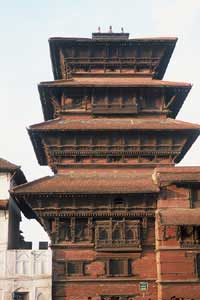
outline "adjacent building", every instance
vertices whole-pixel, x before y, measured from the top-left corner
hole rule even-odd
[[[112,33],[111,29],[109,33],[94,33],[92,38],[53,38],[49,39],[54,81],[39,83],[39,90],[45,122],[30,126],[28,130],[39,164],[50,166],[54,174],[14,188],[11,193],[17,203],[26,214],[37,219],[50,236],[53,255],[53,300],[127,300],[152,299],[167,300],[174,296],[195,299],[200,299],[200,167],[175,167],[181,160],[199,135],[200,125],[185,122],[175,119],[191,88],[191,83],[171,82],[162,80],[177,40],[176,38],[161,38],[129,39],[129,33]]]
[[[51,299],[51,252],[45,242],[40,242],[40,250],[32,250],[32,242],[25,242],[20,229],[21,214],[17,205],[9,195],[9,190],[15,186],[26,183],[27,182],[25,177],[19,166],[13,164],[4,159],[0,158],[0,300],[47,300]],[[42,251],[41,248],[45,248]]]

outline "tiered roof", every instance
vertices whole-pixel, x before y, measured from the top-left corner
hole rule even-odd
[[[9,161],[2,158],[0,158],[0,173],[7,172],[13,174],[14,174],[14,179],[16,184],[21,184],[26,182],[27,181],[25,177],[23,171],[22,173],[21,167],[10,162]]]
[[[120,76],[116,77],[108,77],[104,76],[100,77],[93,76],[91,77],[76,77],[69,80],[58,80],[54,81],[42,82],[40,83],[39,87],[66,87],[70,86],[71,87],[75,86],[75,87],[79,86],[98,87],[149,87],[163,88],[161,87],[173,88],[171,87],[180,88],[186,88],[190,91],[191,85],[190,83],[181,82],[177,82],[158,80],[153,79],[149,78],[121,77]]]
[[[122,169],[115,170],[111,169],[98,168],[94,170],[88,169],[83,169],[79,168],[77,169],[68,171],[68,174],[60,174],[52,176],[48,176],[26,184],[19,187],[15,189],[15,194],[48,194],[50,193],[59,194],[114,194],[141,193],[141,187],[144,193],[157,193],[159,190],[155,183],[153,182],[151,169],[144,172],[139,171],[141,170]]]
[[[52,120],[33,125],[29,127],[29,132],[32,133],[39,131],[47,132],[48,131],[92,131],[122,130],[128,130],[135,131],[139,130],[152,131],[160,131],[193,130],[197,130],[198,133],[200,129],[200,125],[168,118],[167,119],[161,118],[107,118],[103,117],[99,118],[93,118],[90,116],[75,118],[73,116],[69,116],[66,118],[59,118]]]
[[[152,169],[143,168],[139,169],[125,168],[121,167],[117,169],[101,167],[95,168],[80,168],[80,166],[75,169],[69,169],[67,174],[59,174],[52,176],[47,176],[25,184],[18,186],[14,189],[14,193],[18,198],[24,195],[39,195],[43,196],[53,194],[113,194],[142,193],[158,193],[163,186],[174,184],[200,183],[200,167],[163,167]],[[162,211],[167,214],[167,209]],[[177,211],[181,214],[181,209]],[[188,210],[182,209],[183,212]]]
[[[129,35],[125,33],[118,34],[110,33],[94,33],[92,39],[84,38],[53,38],[49,39],[51,57],[55,81],[39,83],[39,89],[45,120],[49,121],[33,125],[28,129],[38,160],[41,165],[54,163],[61,169],[57,176],[47,177],[15,189],[16,194],[47,193],[124,193],[157,192],[160,187],[160,176],[168,178],[166,169],[156,170],[156,175],[151,168],[160,166],[156,156],[166,157],[167,165],[179,162],[200,133],[200,125],[174,120],[186,97],[191,88],[190,83],[162,81],[162,79],[176,43],[177,38],[157,38],[129,39]],[[70,103],[76,100],[76,96],[82,99],[90,93],[90,106],[94,105],[94,92],[103,89],[111,89],[116,90],[120,88],[118,115],[112,113],[112,106],[108,115],[102,110],[96,113],[92,109],[80,110],[82,109],[69,110],[65,102]],[[113,133],[133,135],[137,132],[139,137],[137,143],[127,140],[119,145],[115,143],[111,145],[109,140],[102,144],[91,140],[81,144],[79,140],[80,134],[96,135],[97,140],[99,132],[104,134],[106,138]],[[73,172],[69,162],[65,158],[80,156],[91,157],[93,151],[102,157],[118,151],[118,155],[127,155],[127,161],[115,160],[112,169],[112,160],[107,162],[91,160],[91,164],[87,162],[77,164],[75,159]],[[153,98],[155,89],[159,94],[159,105],[154,109],[147,107],[148,113],[141,112],[137,107],[148,105],[149,97],[146,93],[146,89]],[[127,100],[126,96],[122,99],[124,91],[129,91],[131,96],[136,97],[129,102],[136,108],[130,111],[128,116],[122,108]],[[136,160],[134,155],[138,155],[138,162],[141,155],[145,155],[142,176],[138,170],[136,162],[133,170],[133,164]],[[169,170],[172,181],[181,176],[178,169]],[[70,134],[76,136],[76,142],[68,141]],[[107,107],[109,106],[109,93],[104,96]],[[144,166],[149,154],[150,160],[146,164],[150,170],[144,168]],[[194,178],[193,171],[188,171],[187,176]],[[154,141],[148,139],[149,134],[156,137]],[[129,164],[129,159],[132,155],[135,159]],[[133,96],[132,91],[137,91]],[[141,135],[144,140],[140,140]],[[53,172],[57,172],[55,167]]]

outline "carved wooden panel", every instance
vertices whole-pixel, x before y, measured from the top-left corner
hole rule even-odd
[[[53,117],[57,117],[62,114],[68,112],[73,112],[87,111],[96,114],[136,114],[140,113],[144,114],[163,113],[169,113],[170,102],[173,105],[173,101],[177,96],[177,92],[175,89],[169,92],[165,92],[161,89],[151,88],[152,89],[146,88],[132,87],[128,88],[118,87],[113,88],[109,87],[104,88],[102,87],[75,87],[77,88],[71,87],[65,88],[58,87],[60,88],[53,88],[49,89],[45,88],[41,91],[41,96],[50,104],[48,107],[44,107]]]
[[[141,247],[140,226],[140,221],[134,220],[131,221],[127,220],[113,220],[105,221],[107,220],[103,221],[96,221],[95,232],[95,244],[97,249],[106,248],[123,248],[134,247],[139,248]]]
[[[47,152],[50,165],[55,165],[73,163],[93,163],[91,164],[100,163],[130,163],[134,164],[145,163],[153,163],[155,164],[160,162],[167,163],[173,163],[176,158],[181,152],[186,140],[184,135],[177,136],[170,134],[164,134],[160,135],[156,134],[144,134],[117,133],[116,132],[108,133],[100,133],[92,134],[94,133],[81,133],[77,134],[69,133],[71,134],[66,133],[57,138],[53,136],[52,137],[44,138],[45,146]]]
[[[178,236],[178,239],[180,239],[181,246],[184,247],[200,247],[200,226],[180,226],[179,228],[180,232]]]
[[[90,72],[103,73],[116,72],[124,73],[144,72],[149,73],[155,71],[160,61],[160,54],[157,49],[154,49],[153,54],[151,49],[142,50],[139,55],[136,48],[133,46],[125,47],[119,44],[113,45],[109,44],[99,45],[96,44],[93,48],[92,46],[89,47],[85,45],[80,47],[75,46],[68,49],[64,49],[64,60],[65,72],[79,73],[86,73]]]

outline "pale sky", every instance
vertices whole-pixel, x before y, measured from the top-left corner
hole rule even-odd
[[[48,38],[55,36],[90,37],[92,32],[96,32],[99,25],[102,31],[108,31],[109,24],[113,26],[113,31],[118,32],[122,26],[129,33],[131,38],[159,36],[175,36],[179,38],[178,42],[164,78],[166,80],[191,82],[193,86],[177,118],[178,119],[195,123],[200,123],[200,110],[198,96],[200,92],[200,37],[200,0],[126,0],[122,1],[116,0],[39,0],[6,0],[0,0],[0,34],[1,38],[0,57],[0,91],[1,111],[0,126],[1,130],[0,149],[0,156],[16,164],[21,165],[28,181],[51,174],[49,167],[42,167],[38,164],[29,138],[26,129],[29,125],[43,121],[42,111],[37,88],[37,84],[41,81],[53,80],[48,44]],[[23,221],[22,228],[27,240],[47,239],[39,225],[32,221]],[[180,165],[200,165],[200,138],[190,150]]]

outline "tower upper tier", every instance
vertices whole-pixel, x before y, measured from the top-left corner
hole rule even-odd
[[[177,39],[173,37],[167,38],[151,38],[129,39],[129,34],[125,33],[93,33],[92,38],[72,38],[54,37],[49,39],[51,59],[52,63],[54,78],[56,79],[67,79],[73,76],[89,76],[93,75],[97,76],[119,76],[127,75],[132,76],[146,76],[157,79],[162,79],[175,46]]]
[[[191,84],[187,83],[162,81],[149,78],[130,78],[124,77],[106,78],[105,76],[100,78],[98,77],[78,78],[71,80],[59,80],[48,82],[43,82],[39,84],[39,91],[45,120],[49,120],[62,115],[77,114],[81,115],[86,114],[91,114],[94,116],[106,115],[127,116],[138,116],[142,117],[147,116],[166,116],[175,118],[185,100],[186,97],[191,88]]]
[[[39,90],[44,116],[46,122],[30,126],[28,130],[39,164],[49,165],[55,173],[65,173],[67,168],[104,166],[109,167],[150,167],[171,165],[180,162],[200,133],[200,125],[174,120],[191,88],[191,84],[180,82],[171,82],[161,80],[168,64],[177,40],[176,38],[159,38],[129,39],[129,33],[93,33],[92,38],[51,38],[49,41],[55,81],[39,83]]]

